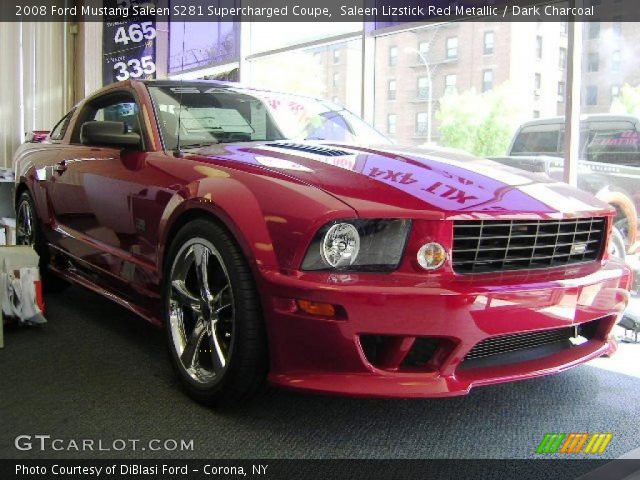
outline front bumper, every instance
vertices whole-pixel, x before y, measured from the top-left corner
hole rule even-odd
[[[317,392],[364,396],[393,397],[435,397],[467,394],[472,387],[535,377],[559,372],[609,352],[611,348],[608,338],[611,329],[628,303],[629,270],[615,259],[600,263],[532,273],[513,272],[500,275],[457,276],[443,277],[407,274],[360,274],[302,273],[287,275],[274,270],[261,269],[258,282],[262,295],[267,323],[271,361],[270,382],[280,386]],[[506,361],[506,355],[490,366],[474,364],[464,359],[474,347],[485,339],[526,332],[565,330],[588,324],[597,326],[584,344],[549,350],[540,348],[524,359]],[[413,338],[435,339],[438,346],[426,365],[405,367],[403,363]],[[344,317],[325,319],[304,313],[294,307],[296,298],[338,305]],[[379,336],[392,339],[393,346],[381,363],[373,362],[362,346],[364,336]]]

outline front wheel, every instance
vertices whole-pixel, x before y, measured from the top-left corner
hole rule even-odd
[[[228,405],[246,400],[258,391],[265,382],[268,366],[266,335],[258,295],[250,269],[241,251],[229,233],[216,223],[208,220],[195,220],[181,229],[170,247],[165,276],[165,323],[171,360],[188,394],[199,402],[209,405]]]

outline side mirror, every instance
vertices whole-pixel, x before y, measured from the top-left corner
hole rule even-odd
[[[125,122],[107,121],[88,121],[83,124],[81,128],[80,137],[81,143],[85,145],[110,146],[123,148],[139,146],[141,142],[141,137],[138,133],[132,132],[127,132],[127,128]]]

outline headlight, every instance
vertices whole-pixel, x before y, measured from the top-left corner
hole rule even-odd
[[[346,267],[352,264],[356,261],[360,248],[360,236],[357,229],[352,225],[348,223],[339,223],[330,227],[323,239],[320,246],[320,254],[323,261],[329,266],[336,268]]]
[[[411,224],[410,220],[361,220],[357,219],[333,222],[321,228],[315,236],[308,250],[302,265],[302,270],[312,271],[323,270],[360,271],[391,271],[396,269],[401,261]]]

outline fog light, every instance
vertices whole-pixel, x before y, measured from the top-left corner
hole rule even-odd
[[[307,300],[297,300],[298,307],[304,312],[309,314],[322,316],[331,317],[335,316],[336,312],[334,306],[331,304],[315,302]]]
[[[434,270],[443,266],[447,258],[447,253],[444,247],[438,243],[432,242],[433,243],[428,243],[422,246],[418,252],[417,256],[417,260],[421,267],[427,270]]]

